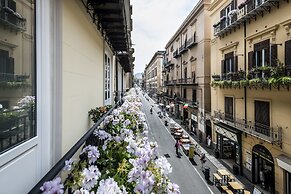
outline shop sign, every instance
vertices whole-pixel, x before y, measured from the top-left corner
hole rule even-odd
[[[192,114],[191,115],[191,119],[195,121],[196,123],[197,121],[198,120],[196,115]]]

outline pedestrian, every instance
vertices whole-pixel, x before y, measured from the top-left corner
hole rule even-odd
[[[210,149],[211,145],[211,138],[209,134],[207,137],[207,147],[209,147]]]
[[[201,163],[202,167],[201,166],[203,172],[204,168],[203,166],[206,161],[206,158],[205,153],[201,153],[200,158]]]
[[[180,144],[179,138],[178,140],[177,138],[175,145],[176,151],[176,155],[179,156],[179,150],[181,145]]]

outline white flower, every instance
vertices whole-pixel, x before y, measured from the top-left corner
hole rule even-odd
[[[63,194],[64,192],[64,187],[62,183],[61,184],[61,179],[62,178],[59,177],[55,178],[55,179],[51,181],[45,182],[41,188],[40,189],[42,192],[42,194]]]
[[[63,170],[68,171],[70,171],[72,167],[73,162],[74,162],[72,158],[70,159],[65,161],[65,165],[63,169]]]
[[[125,194],[127,193],[124,189],[123,191],[119,188],[117,184],[114,180],[113,178],[109,178],[105,180],[101,180],[99,183],[99,186],[97,191],[96,194]],[[124,186],[123,188],[125,189]]]
[[[97,181],[101,175],[101,174],[98,168],[96,167],[98,166],[90,166],[87,170],[87,168],[84,169],[82,175],[83,173],[84,179],[83,177],[82,185],[85,189],[89,190],[93,188],[97,183]]]
[[[160,169],[161,173],[166,175],[172,172],[172,168],[171,165],[164,156],[163,156],[159,158],[155,161],[156,167]]]

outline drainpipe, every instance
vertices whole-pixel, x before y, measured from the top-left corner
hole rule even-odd
[[[244,29],[243,27],[244,31],[244,67],[245,75],[245,79],[247,79],[247,75],[246,73],[247,69],[246,54],[247,56],[246,47],[246,21],[244,21]],[[244,114],[245,120],[245,124],[247,124],[247,89],[245,85],[244,88],[244,102],[245,116]],[[239,148],[240,154],[240,174],[242,174],[243,167],[242,166],[242,141],[239,143],[241,143],[240,150]]]
[[[124,91],[123,86],[123,78],[124,80],[123,76],[123,72],[124,70],[122,66],[122,71],[121,75],[122,73],[121,80],[121,99],[123,96],[123,89]]]

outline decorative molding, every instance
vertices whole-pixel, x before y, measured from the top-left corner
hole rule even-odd
[[[223,52],[224,51],[231,48],[235,47],[235,51],[237,46],[238,46],[239,42],[238,41],[233,43],[232,43],[219,49],[219,50]]]
[[[275,37],[275,34],[274,34],[277,29],[279,28],[279,24],[275,24],[275,25],[265,29],[259,32],[253,34],[247,37],[246,38],[247,42],[248,41],[252,40],[251,41],[255,38],[263,35],[269,33],[272,35],[272,33]]]
[[[284,28],[286,32],[287,37],[291,36],[290,35],[291,21],[291,19],[289,19],[285,21],[281,23],[280,23]]]
[[[8,47],[12,49],[13,49],[19,46],[14,44],[13,44],[6,41],[0,40],[0,45],[3,45]]]

